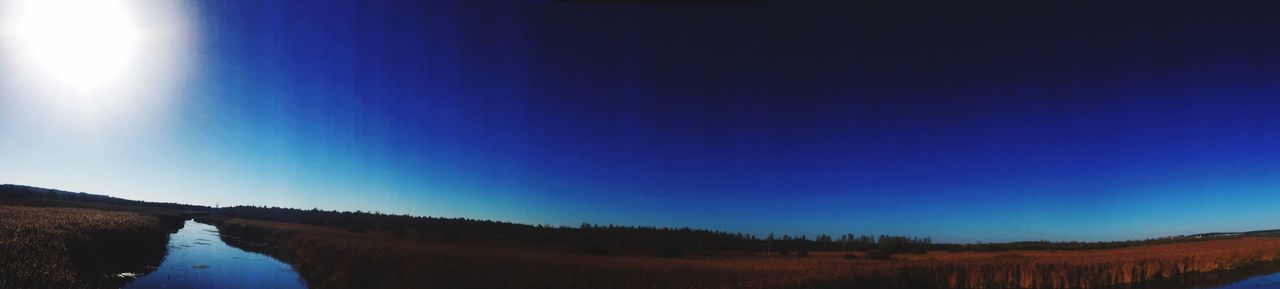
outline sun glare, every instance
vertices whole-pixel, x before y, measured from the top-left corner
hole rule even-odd
[[[105,1],[80,1],[38,0],[17,2],[8,24],[10,41],[15,53],[25,56],[20,61],[29,61],[28,68],[58,84],[78,89],[94,89],[111,82],[113,77],[119,77],[141,52],[140,42],[145,32],[138,20],[135,7],[129,7],[128,2]]]
[[[8,101],[7,106],[41,110],[63,116],[71,116],[90,122],[98,122],[136,114],[152,108],[182,80],[190,63],[186,60],[189,47],[189,22],[182,1],[138,0],[0,0],[0,46],[3,59],[3,92],[10,95],[0,100]]]

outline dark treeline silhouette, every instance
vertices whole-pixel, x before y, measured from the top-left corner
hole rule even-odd
[[[306,210],[272,207],[236,206],[218,209],[216,215],[225,217],[280,221],[341,228],[354,232],[364,232],[368,230],[388,231],[402,236],[409,232],[433,236],[442,241],[506,240],[529,244],[550,245],[557,244],[583,248],[591,253],[601,254],[605,247],[627,247],[656,249],[662,256],[679,255],[679,250],[716,251],[734,250],[757,251],[763,249],[759,240],[750,235],[700,229],[639,226],[596,225],[584,223],[577,227],[565,226],[532,225],[486,220],[386,214],[375,212],[349,212],[320,210],[316,209]]]
[[[606,254],[610,247],[624,247],[654,249],[655,255],[670,256],[691,251],[723,251],[768,252],[786,256],[806,256],[809,251],[863,251],[872,253],[868,258],[889,258],[893,254],[922,254],[928,251],[987,251],[1038,250],[1042,251],[1110,249],[1144,245],[1227,238],[1276,232],[1264,231],[1241,233],[1219,233],[1129,241],[1101,242],[1059,242],[1039,241],[1000,243],[974,243],[968,244],[934,243],[930,238],[882,235],[878,236],[847,234],[836,237],[828,235],[809,236],[773,235],[762,237],[745,234],[700,229],[582,224],[576,227],[566,226],[530,225],[498,221],[386,214],[375,212],[352,212],[248,206],[221,208],[218,214],[226,217],[280,221],[341,228],[356,232],[364,232],[369,229],[387,231],[402,237],[406,232],[424,234],[446,241],[505,240],[529,244],[566,245],[578,248],[586,254]]]
[[[583,252],[590,254],[603,254],[610,247],[623,247],[655,249],[655,255],[666,257],[680,256],[683,251],[709,251],[776,252],[782,255],[804,256],[809,251],[863,251],[878,249],[891,253],[922,253],[933,248],[930,238],[880,235],[876,236],[846,234],[837,239],[825,234],[814,237],[785,235],[776,238],[772,235],[762,239],[753,235],[701,229],[636,226],[599,225],[584,223],[576,227],[566,226],[532,225],[496,221],[461,218],[449,218],[386,214],[376,212],[309,210],[273,207],[236,206],[219,209],[216,214],[228,218],[240,218],[279,221],[340,228],[361,233],[371,229],[391,232],[402,235],[406,232],[432,235],[444,241],[477,240],[507,240],[530,244],[556,244],[582,248]]]
[[[206,206],[191,205],[174,203],[163,203],[139,201],[81,192],[71,192],[59,190],[11,184],[0,184],[0,200],[11,202],[38,202],[42,200],[50,200],[85,203],[124,206],[145,207],[180,210],[207,212],[210,208]]]

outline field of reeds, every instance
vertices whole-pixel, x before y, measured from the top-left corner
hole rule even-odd
[[[242,219],[221,220],[219,226],[229,243],[278,256],[293,263],[313,288],[1114,288],[1257,266],[1280,262],[1280,238],[1248,238],[1152,245],[1102,250],[1062,251],[955,252],[931,251],[924,254],[899,254],[891,260],[867,260],[862,252],[815,252],[805,257],[782,257],[757,254],[713,254],[660,259],[646,254],[623,251],[597,256],[559,249],[508,243],[452,242],[380,231],[360,232],[302,224]]]
[[[110,276],[124,272],[138,272],[157,265],[162,260],[170,229],[157,217],[135,213],[76,208],[48,208],[0,205],[0,288],[110,288],[120,286],[124,280]]]

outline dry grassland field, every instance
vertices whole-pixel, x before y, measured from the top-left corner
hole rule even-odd
[[[1280,238],[1272,231],[1203,234],[1137,241],[1086,243],[1021,242],[993,244],[933,244],[926,238],[842,236],[839,240],[823,235],[814,240],[788,237],[759,239],[738,234],[682,228],[622,227],[609,226],[549,227],[476,220],[260,207],[211,208],[176,204],[146,203],[99,196],[0,186],[7,190],[0,209],[0,289],[35,288],[118,288],[134,280],[121,274],[145,276],[165,260],[168,239],[189,219],[217,226],[219,239],[239,249],[267,254],[293,269],[308,288],[332,289],[347,288],[621,288],[1050,288],[1176,288],[1233,283],[1243,278],[1280,271]]]
[[[113,274],[124,272],[136,272],[160,261],[164,254],[164,246],[170,232],[159,218],[130,212],[120,212],[78,208],[44,208],[0,205],[0,288],[108,288],[120,285],[121,280],[109,276]]]
[[[865,260],[860,252],[813,252],[807,257],[782,257],[757,254],[712,254],[671,259],[648,256],[643,252],[622,251],[608,256],[589,256],[560,249],[494,242],[488,243],[443,242],[413,234],[397,239],[388,232],[374,231],[359,233],[311,225],[231,218],[219,226],[225,234],[242,240],[233,240],[294,262],[313,288],[1109,288],[1148,281],[1171,280],[1206,272],[1215,272],[1280,261],[1280,238],[1246,238],[1140,246],[1116,249],[1071,251],[946,252],[933,250],[924,254],[895,254],[893,260]],[[847,260],[846,254],[853,254],[856,260]]]

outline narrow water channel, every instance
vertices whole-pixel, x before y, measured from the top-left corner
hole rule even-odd
[[[266,288],[279,289],[306,288],[304,281],[289,265],[266,255],[246,251],[232,247],[222,241],[216,227],[188,220],[182,229],[170,236],[167,255],[159,267],[152,273],[139,277],[124,287],[130,289],[172,288],[193,289],[236,288]]]

